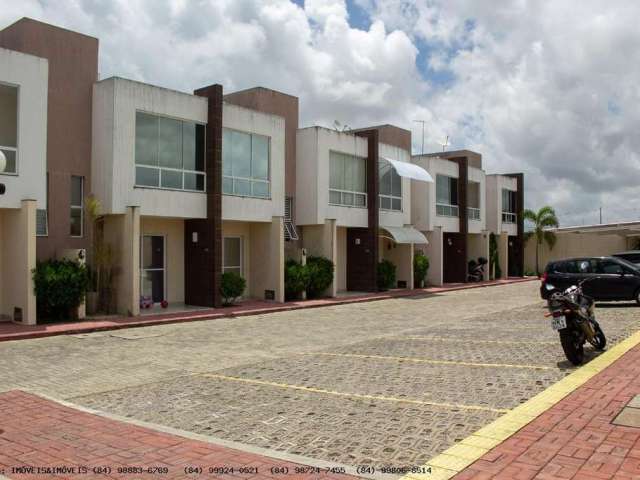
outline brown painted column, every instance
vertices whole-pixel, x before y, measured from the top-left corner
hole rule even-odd
[[[467,197],[468,179],[468,157],[458,157],[453,159],[459,166],[458,187],[459,222],[459,231],[461,238],[459,245],[461,252],[459,261],[460,263],[460,271],[464,272],[461,281],[467,282],[467,254],[468,248],[467,244],[468,240],[468,201]]]
[[[379,232],[379,172],[378,168],[379,156],[379,134],[378,130],[372,129],[357,132],[354,134],[366,138],[368,145],[367,170],[367,193],[368,225],[362,232],[366,238],[363,243],[368,246],[368,253],[358,260],[359,265],[360,263],[359,274],[360,278],[358,283],[364,291],[377,291],[377,268],[379,253],[379,244],[378,240]],[[349,281],[349,271],[347,275]]]
[[[507,174],[506,176],[516,179],[517,185],[517,203],[516,207],[517,219],[517,245],[515,259],[520,277],[524,275],[524,214],[523,216],[524,208],[524,174],[522,173]]]
[[[221,85],[216,84],[196,90],[194,94],[208,98],[208,122],[206,128],[205,168],[206,174],[207,219],[191,219],[185,221],[185,303],[193,305],[212,307],[221,307],[220,287],[222,264],[222,118],[223,90]]]

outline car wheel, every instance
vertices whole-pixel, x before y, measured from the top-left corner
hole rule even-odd
[[[639,306],[640,304],[640,289],[638,289],[635,294],[635,300]]]

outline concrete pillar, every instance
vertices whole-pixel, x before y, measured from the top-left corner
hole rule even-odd
[[[3,317],[19,321],[23,324],[32,325],[36,324],[36,300],[32,278],[32,272],[36,265],[36,200],[22,200],[20,209],[7,209],[3,211],[0,230],[0,237],[2,237],[2,250],[0,250],[2,270],[0,272],[2,279],[0,283],[3,292],[0,315]]]
[[[481,240],[480,245],[483,252],[482,256],[487,259],[487,263],[484,268],[484,280],[486,281],[490,280],[490,270],[489,266],[490,250],[490,231],[484,230],[481,234]]]
[[[429,244],[424,246],[420,246],[429,260],[429,268],[426,280],[427,284],[431,286],[442,286],[443,282],[443,236],[442,227],[437,226],[430,232],[426,232],[426,236]]]
[[[283,217],[279,217],[273,216],[270,231],[270,254],[268,258],[270,259],[270,275],[271,283],[275,291],[275,300],[283,304],[285,295],[284,284],[284,222]]]
[[[396,267],[396,278],[398,282],[406,282],[407,288],[413,288],[413,244],[397,244],[391,240],[385,239],[384,247],[380,249],[386,259],[391,261]],[[390,249],[386,249],[388,245],[392,245]]]
[[[118,259],[120,274],[116,282],[117,286],[117,309],[120,314],[131,316],[137,316],[140,312],[139,304],[140,300],[140,211],[139,207],[133,206],[128,206],[125,213],[120,219],[120,228],[118,245],[119,254]]]
[[[499,265],[501,270],[502,278],[508,278],[508,233],[504,232],[497,236],[497,241],[499,261]]]

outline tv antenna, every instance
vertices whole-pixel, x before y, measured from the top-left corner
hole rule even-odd
[[[335,130],[342,133],[350,129],[351,128],[347,125],[342,125],[338,120],[334,120],[333,125]]]
[[[449,140],[449,135],[446,135],[446,137],[444,141],[444,143],[440,143],[440,144],[442,147],[442,151],[444,152],[446,148],[446,147],[450,145]]]

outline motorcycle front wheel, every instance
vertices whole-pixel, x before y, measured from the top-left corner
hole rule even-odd
[[[566,357],[573,365],[581,365],[584,359],[584,352],[583,343],[581,340],[581,336],[576,334],[575,332],[569,329],[564,329],[559,332],[561,344]]]
[[[604,333],[600,327],[599,326],[595,326],[595,332],[596,332],[592,341],[590,342],[596,350],[603,351],[606,345],[606,338]]]

